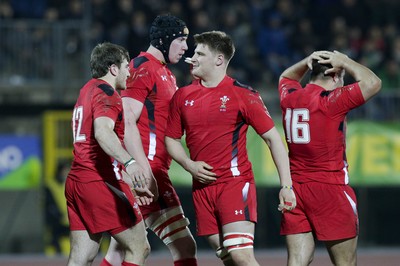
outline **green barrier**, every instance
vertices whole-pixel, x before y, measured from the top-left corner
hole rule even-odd
[[[6,175],[0,179],[0,190],[16,190],[25,189],[38,188],[40,184],[41,174],[41,169],[42,165],[40,159],[37,157],[31,157],[26,160],[22,165],[15,170]]]
[[[0,190],[15,190],[34,189],[39,187],[41,179],[42,167],[41,155],[40,138],[36,136],[0,135]]]
[[[350,185],[400,185],[400,124],[385,124],[360,121],[348,123],[347,132],[347,157],[349,165]],[[252,128],[249,128],[247,146],[248,148],[249,158],[252,163],[256,181],[258,186],[279,186],[279,178],[269,151],[268,147]],[[180,186],[191,186],[191,176],[179,165],[173,162],[170,171],[170,176],[174,184]],[[284,141],[283,129],[278,123],[277,127],[280,132]]]
[[[400,124],[380,124],[368,122],[354,122],[349,124],[347,138],[347,152],[349,164],[350,182],[355,185],[400,185]]]

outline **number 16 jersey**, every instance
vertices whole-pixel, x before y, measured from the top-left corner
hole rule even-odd
[[[303,88],[298,81],[285,78],[282,78],[279,85],[280,103],[283,115],[283,126],[285,131],[286,141],[288,145],[292,180],[301,183],[314,181],[333,184],[348,184],[349,180],[348,173],[348,167],[345,150],[346,148],[345,140],[346,128],[346,114],[352,109],[361,105],[365,102],[360,89],[358,83],[352,84],[329,91],[315,84],[308,84]]]

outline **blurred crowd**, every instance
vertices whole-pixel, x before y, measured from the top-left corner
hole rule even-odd
[[[247,83],[258,89],[276,87],[279,75],[285,68],[317,49],[338,50],[347,54],[354,59],[364,64],[379,74],[383,82],[383,90],[393,90],[400,87],[400,17],[396,14],[400,9],[400,1],[392,0],[240,0],[103,0],[0,0],[0,21],[19,19],[42,19],[50,23],[65,20],[82,20],[90,24],[90,31],[85,34],[93,47],[97,43],[105,40],[120,44],[128,48],[132,56],[136,56],[141,50],[146,50],[149,42],[148,35],[149,25],[156,15],[169,12],[185,20],[192,34],[210,30],[221,30],[227,32],[234,38],[237,50],[235,56],[230,65],[230,73],[243,83]],[[75,36],[66,43],[71,51],[80,52],[80,36]],[[178,64],[175,68],[178,80],[182,83],[187,79],[184,64]],[[192,38],[189,38],[189,49],[187,56],[193,54]]]

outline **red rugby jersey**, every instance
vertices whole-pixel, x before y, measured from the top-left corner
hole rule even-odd
[[[145,153],[148,158],[151,165],[157,164],[168,168],[171,162],[171,158],[168,153],[165,147],[165,131],[168,113],[168,107],[171,99],[175,92],[178,88],[176,84],[176,79],[172,72],[168,69],[167,65],[163,64],[152,55],[146,52],[141,52],[138,57],[134,58],[130,63],[131,75],[127,82],[127,89],[121,92],[121,97],[129,97],[139,101],[144,104],[140,117],[137,123]]]
[[[216,88],[207,88],[202,86],[199,80],[194,80],[192,84],[179,89],[175,94],[171,102],[167,126],[166,135],[172,138],[180,138],[185,132],[187,145],[189,149],[191,159],[197,161],[204,161],[215,168],[211,171],[216,172],[218,180],[212,184],[226,181],[235,176],[243,176],[247,178],[254,178],[246,147],[246,135],[249,124],[261,135],[273,128],[274,124],[258,92],[247,86],[241,84],[227,75]],[[194,186],[203,186],[195,181],[194,181]]]
[[[81,90],[73,111],[72,126],[74,141],[74,157],[70,173],[68,177],[81,182],[89,182],[97,180],[110,180],[121,179],[120,164],[104,152],[97,141],[94,136],[94,120],[99,117],[109,117],[115,121],[115,126],[114,130],[122,144],[124,133],[124,124],[122,108],[122,101],[119,94],[107,83],[99,79],[91,79]]]
[[[279,84],[280,102],[283,115],[283,125],[289,150],[290,163],[292,179],[299,183],[314,181],[337,184],[347,184],[349,181],[345,149],[346,149],[345,137],[346,131],[346,114],[352,109],[363,104],[365,102],[360,89],[358,83],[351,84],[331,91],[326,91],[321,87],[314,84],[308,84],[303,89],[300,83],[294,80],[283,78]]]

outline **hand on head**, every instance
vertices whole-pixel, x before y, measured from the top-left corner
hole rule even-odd
[[[340,72],[345,68],[346,62],[348,60],[348,56],[335,50],[336,51],[330,52],[332,51],[321,51],[315,52],[308,58],[314,59],[318,60],[318,63],[323,64],[329,64],[333,67],[327,70],[326,70],[324,74],[328,75],[329,74],[339,73]]]

